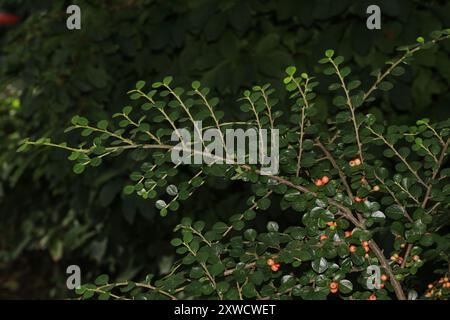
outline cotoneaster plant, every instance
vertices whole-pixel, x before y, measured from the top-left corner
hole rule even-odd
[[[299,72],[292,66],[286,69],[285,87],[290,97],[290,108],[281,108],[270,85],[256,86],[246,91],[241,99],[241,110],[250,116],[243,122],[222,121],[226,114],[218,109],[219,99],[211,96],[210,90],[196,81],[189,91],[173,86],[171,76],[153,84],[150,91],[142,80],[128,94],[141,108],[124,107],[122,112],[113,115],[113,121],[102,120],[95,124],[80,116],[75,116],[67,131],[80,130],[85,142],[74,147],[45,138],[35,141],[25,140],[19,151],[23,151],[31,145],[51,146],[67,150],[75,173],[82,174],[88,166],[98,167],[105,157],[114,157],[130,151],[137,168],[130,176],[130,184],[124,187],[124,194],[136,193],[145,199],[154,199],[162,217],[182,210],[180,203],[189,197],[202,185],[228,179],[246,181],[252,194],[247,201],[248,209],[242,212],[233,212],[228,221],[218,221],[211,225],[184,217],[175,229],[176,236],[171,242],[179,256],[170,273],[159,279],[150,274],[144,281],[110,282],[107,275],[100,275],[93,284],[84,284],[76,291],[83,300],[96,296],[101,299],[325,299],[330,296],[345,299],[447,299],[450,291],[448,279],[450,236],[448,232],[450,196],[448,158],[450,119],[435,124],[424,118],[411,126],[385,126],[377,121],[375,115],[362,113],[358,110],[365,104],[376,105],[375,92],[392,89],[394,78],[404,73],[403,66],[411,61],[414,54],[450,37],[449,29],[432,33],[430,41],[419,37],[416,44],[399,48],[404,53],[400,58],[386,63],[386,69],[373,71],[374,82],[362,91],[360,81],[353,76],[343,57],[328,49],[319,63],[325,66],[323,72],[336,81],[328,87],[337,111],[333,119],[320,122],[315,106],[317,82],[313,76]],[[233,127],[267,129],[278,129],[280,134],[280,172],[276,175],[262,175],[260,165],[238,164],[182,165],[171,162],[171,134],[178,128],[190,128],[193,133],[198,120],[220,130]],[[272,206],[279,210],[278,222],[270,220],[264,229],[254,223],[256,217]],[[367,287],[368,266],[378,266],[381,271],[379,288]],[[286,211],[298,212],[298,222],[281,231],[278,224]],[[420,286],[419,277],[437,280],[426,287]],[[287,115],[281,111],[291,109]]]

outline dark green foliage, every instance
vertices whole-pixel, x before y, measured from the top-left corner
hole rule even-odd
[[[450,30],[446,29],[429,39],[418,39],[416,44],[401,48],[402,54],[377,73],[374,82],[365,90],[359,90],[360,81],[342,57],[329,48],[319,63],[325,66],[324,72],[333,79],[330,88],[336,115],[324,120],[317,114],[316,78],[306,73],[298,73],[294,66],[288,67],[283,81],[291,109],[284,115],[277,102],[276,93],[268,83],[245,91],[239,101],[243,112],[250,115],[251,119],[243,122],[221,122],[220,102],[197,80],[187,90],[173,85],[174,79],[168,76],[150,86],[140,80],[128,94],[135,103],[124,108],[110,119],[91,124],[87,118],[75,116],[67,131],[78,130],[85,139],[78,147],[52,143],[48,137],[35,141],[26,139],[19,151],[23,151],[31,145],[49,146],[70,151],[69,160],[74,162],[73,172],[81,174],[90,166],[98,166],[103,159],[129,152],[139,168],[130,175],[130,183],[122,189],[125,194],[136,194],[156,206],[162,216],[178,216],[181,221],[174,230],[178,234],[170,241],[179,258],[167,276],[153,280],[153,275],[138,283],[127,281],[111,284],[105,274],[76,291],[86,299],[98,294],[99,299],[155,299],[204,298],[233,299],[326,299],[330,294],[330,283],[337,283],[339,296],[343,299],[405,299],[413,297],[447,299],[450,289],[440,283],[432,292],[416,284],[419,277],[448,276],[449,250],[449,182],[447,158],[450,144],[450,119],[435,123],[423,118],[411,126],[384,126],[374,115],[359,111],[364,104],[376,101],[373,96],[377,90],[389,90],[392,79],[401,73],[398,68],[412,61],[415,55],[450,37]],[[181,166],[172,162],[169,151],[175,146],[170,137],[175,128],[190,128],[191,134],[198,130],[195,120],[203,120],[204,126],[218,127],[223,134],[225,127],[253,127],[280,130],[280,174],[262,175],[259,165],[235,164],[190,165],[190,178],[180,180]],[[239,180],[251,185],[252,194],[246,201],[247,208],[239,213],[232,208],[228,220],[216,220],[210,224],[184,216],[181,202],[192,196],[199,186],[217,181]],[[372,289],[367,287],[367,267],[377,265],[388,278],[382,288]],[[281,214],[263,226],[257,223],[256,216],[273,207]],[[287,225],[283,215],[294,214],[297,219]],[[269,259],[275,260],[280,266],[268,267]],[[391,234],[391,249],[386,244],[386,234]],[[318,185],[317,179],[324,181],[323,177],[330,180]],[[422,268],[426,264],[431,265],[431,270]]]
[[[63,135],[63,128],[69,124],[74,114],[87,119],[97,128],[104,128],[105,122],[97,123],[130,104],[126,93],[137,79],[162,79],[170,73],[178,84],[186,89],[194,78],[214,89],[212,96],[218,96],[227,108],[223,108],[225,120],[247,121],[251,116],[235,107],[234,98],[245,88],[250,88],[256,83],[272,83],[279,101],[274,110],[288,116],[290,107],[283,86],[284,68],[293,64],[310,74],[316,74],[320,84],[317,88],[316,108],[310,108],[311,115],[321,121],[335,114],[332,95],[324,94],[331,85],[342,97],[341,87],[333,85],[337,79],[320,75],[315,63],[327,48],[333,48],[347,60],[343,63],[354,70],[382,68],[386,60],[394,56],[397,45],[414,42],[418,34],[425,37],[433,30],[448,26],[449,4],[437,1],[382,1],[383,30],[369,32],[365,27],[365,3],[350,1],[300,1],[296,0],[270,1],[160,1],[140,0],[76,1],[82,7],[83,25],[82,31],[70,32],[65,28],[65,9],[72,1],[0,0],[0,6],[24,16],[23,23],[16,28],[0,32],[0,272],[7,275],[17,261],[25,265],[36,254],[39,265],[52,269],[48,286],[64,286],[65,267],[74,262],[82,264],[85,279],[94,279],[99,269],[121,278],[130,278],[151,271],[157,274],[167,269],[156,261],[163,255],[172,256],[170,245],[171,229],[180,222],[175,214],[161,220],[160,211],[132,189],[143,169],[133,160],[141,158],[140,152],[124,154],[122,158],[90,159],[89,166],[102,165],[102,169],[92,169],[83,165],[67,163],[65,152],[37,149],[20,155],[15,152],[18,142],[27,137],[36,140],[43,136],[75,145],[84,140],[74,133]],[[434,48],[420,52],[411,68],[392,70],[397,79],[387,79],[395,85],[391,91],[374,93],[379,97],[376,104],[366,105],[379,121],[412,125],[418,118],[429,117],[432,121],[448,118],[449,45],[445,42],[439,52]],[[209,177],[208,192],[198,193],[190,199],[178,183],[191,180],[191,169],[182,168],[175,179],[180,201],[185,201],[182,214],[212,225],[218,217],[226,222],[231,215],[229,208],[244,210],[247,186],[237,179],[219,183],[216,177]],[[373,79],[368,73],[358,72],[358,81],[347,85],[353,90],[366,89]],[[302,167],[312,168],[315,159],[306,152],[302,161]],[[348,114],[344,109],[336,117],[336,122],[347,122]],[[277,219],[278,210],[271,206],[266,210],[271,219]],[[199,188],[205,182],[199,177],[192,179],[192,188]],[[304,139],[304,150],[311,150],[313,140]],[[295,210],[303,210],[304,202],[295,202]],[[270,202],[262,200],[259,206],[268,207]],[[299,114],[293,114],[293,123],[298,123]],[[75,154],[70,158],[78,163],[81,159]],[[380,89],[388,89],[390,85],[384,82]],[[168,185],[159,185],[157,190],[165,190]],[[73,169],[83,175],[74,178]],[[128,120],[121,117],[122,125],[126,126]],[[89,129],[81,134],[93,136]],[[335,103],[342,104],[342,98],[336,98]],[[66,295],[63,287],[62,292],[49,294]],[[39,290],[39,294],[47,295],[46,290]],[[178,208],[175,201],[171,209]],[[285,164],[295,171],[295,166]]]

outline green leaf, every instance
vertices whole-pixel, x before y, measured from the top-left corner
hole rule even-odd
[[[271,203],[271,200],[268,198],[263,198],[257,201],[257,205],[260,210],[265,210],[269,208]]]
[[[89,299],[93,297],[94,295],[94,291],[90,290],[86,290],[83,295],[84,300],[85,299]]]
[[[207,268],[209,269],[212,276],[216,276],[224,272],[225,268],[223,264],[221,263],[217,263]]]
[[[180,246],[182,244],[182,240],[179,238],[175,238],[173,239],[172,239],[170,243],[172,244],[170,245],[177,247],[175,246]]]
[[[125,185],[123,192],[125,193],[123,194],[129,195],[133,193],[134,193],[135,189],[135,186],[133,185],[127,185],[126,187]]]
[[[155,204],[156,208],[162,210],[160,209],[164,209],[167,205],[165,201],[163,200],[157,200]]]
[[[400,76],[404,74],[405,73],[405,69],[403,67],[399,66],[398,66],[394,68],[391,72],[392,75],[396,76]]]
[[[145,86],[146,82],[142,80],[140,82],[139,80],[136,84],[136,89],[139,90],[140,90]]]
[[[388,217],[395,220],[401,219],[404,215],[403,209],[397,205],[392,205],[388,207],[387,207],[385,212]]]
[[[100,286],[102,285],[106,285],[109,281],[109,276],[105,274],[103,274],[99,276],[95,279],[95,284]]]
[[[193,234],[190,232],[184,232],[183,237],[183,242],[188,244],[189,243],[193,240]]]
[[[77,152],[72,152],[68,158],[68,160],[73,161],[77,160],[81,155],[81,153]]]
[[[101,300],[108,300],[110,297],[110,292],[103,292],[99,295],[98,299]]]
[[[348,90],[352,90],[357,88],[361,85],[361,81],[357,80],[352,80],[354,81],[349,82],[348,87],[347,85]]]
[[[169,76],[165,77],[163,80],[163,84],[167,86],[169,86],[172,81],[173,81],[173,77]]]
[[[294,66],[290,66],[288,67],[287,67],[285,71],[288,75],[292,77],[295,73],[296,71],[296,67]]]
[[[330,49],[329,49],[325,51],[325,56],[329,58],[332,58],[334,54],[334,50]]]
[[[333,100],[333,104],[337,106],[342,106],[346,105],[347,101],[345,97],[341,96],[336,96]]]
[[[133,100],[137,100],[141,97],[141,93],[135,92],[136,93],[132,93],[130,96],[130,99]]]
[[[257,292],[255,287],[253,283],[248,283],[242,287],[242,291],[243,295],[247,298],[253,298],[257,296]]]
[[[322,257],[321,258],[313,260],[311,264],[313,270],[318,273],[322,273],[326,271],[328,268],[328,263],[326,259]]]
[[[213,230],[217,231],[221,233],[226,232],[224,231],[228,230],[228,226],[224,223],[222,222],[218,222],[213,225]]]
[[[336,71],[333,67],[329,67],[329,68],[324,69],[323,73],[326,75],[331,75],[336,73]]]
[[[98,122],[97,125],[97,126],[99,129],[106,130],[108,125],[108,121],[106,120],[102,120]]]
[[[244,235],[245,239],[251,241],[255,241],[256,237],[257,237],[257,233],[256,230],[252,229],[247,229],[244,233]]]
[[[380,90],[385,91],[391,90],[393,88],[393,84],[390,82],[388,81],[384,81],[380,83],[379,86],[378,86]]]
[[[127,106],[123,108],[122,111],[124,115],[129,115],[131,112],[133,108],[131,106]]]
[[[171,196],[176,196],[178,193],[178,189],[175,185],[171,184],[172,185],[167,186],[166,190],[167,194],[169,194]]]
[[[200,88],[201,84],[199,81],[193,81],[191,85],[194,90],[198,90]]]
[[[77,174],[81,174],[85,169],[85,165],[81,164],[82,163],[78,163],[73,166],[73,172]]]
[[[270,232],[278,232],[279,228],[278,223],[273,221],[269,221],[267,224],[267,230]]]
[[[342,77],[347,77],[351,72],[351,68],[347,66],[340,70],[340,73]]]
[[[244,219],[247,220],[253,220],[256,216],[256,212],[252,210],[248,210],[244,212]]]
[[[351,282],[348,280],[344,279],[339,281],[339,291],[344,294],[348,294],[349,293],[353,290],[353,286]]]

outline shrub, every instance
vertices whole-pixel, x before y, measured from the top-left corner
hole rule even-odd
[[[322,120],[315,107],[316,96],[314,89],[318,84],[314,77],[297,71],[293,66],[287,68],[284,84],[290,97],[291,113],[285,114],[278,108],[274,90],[267,84],[245,91],[241,100],[241,110],[249,115],[247,123],[225,121],[225,112],[218,110],[219,100],[196,80],[189,91],[172,85],[173,77],[166,77],[148,89],[144,81],[139,81],[129,95],[141,107],[126,106],[110,120],[102,120],[95,124],[80,116],[73,117],[72,124],[66,131],[79,130],[86,141],[75,147],[42,138],[36,141],[25,140],[18,151],[24,151],[29,145],[44,145],[68,150],[74,173],[81,174],[90,166],[98,167],[104,158],[130,152],[136,163],[136,170],[130,174],[130,183],[122,189],[125,194],[135,193],[144,199],[154,199],[162,217],[180,210],[180,202],[187,199],[202,185],[223,180],[240,180],[249,184],[252,193],[246,202],[247,210],[233,214],[227,222],[217,221],[209,228],[205,222],[183,217],[174,231],[178,234],[171,242],[180,258],[169,274],[155,281],[150,273],[143,282],[109,282],[108,276],[102,275],[92,284],[85,284],[76,291],[86,299],[98,294],[99,298],[142,299],[216,298],[221,299],[324,299],[336,293],[343,299],[414,299],[418,297],[445,299],[449,292],[448,277],[449,252],[448,215],[450,187],[448,183],[450,168],[446,167],[450,136],[450,119],[437,123],[422,119],[412,126],[384,126],[371,114],[364,114],[359,111],[365,102],[376,106],[375,92],[391,90],[396,77],[404,73],[403,65],[410,62],[414,54],[450,37],[449,29],[433,33],[429,41],[419,37],[416,44],[399,48],[404,53],[400,58],[386,63],[386,69],[373,71],[374,81],[365,91],[360,89],[362,82],[352,75],[342,56],[337,56],[333,50],[327,50],[319,63],[324,66],[322,73],[334,77],[329,89],[336,112],[334,118]],[[280,174],[262,175],[259,165],[218,164],[181,166],[172,162],[169,152],[174,146],[170,138],[175,129],[189,126],[192,133],[199,130],[194,124],[198,119],[220,130],[233,127],[265,129],[278,129],[280,133]],[[376,265],[381,268],[381,287],[370,289],[367,284],[367,267]],[[254,221],[255,217],[270,207],[276,207],[279,214],[276,221],[268,221],[265,228]],[[288,212],[298,213],[295,223],[286,225],[282,215]],[[420,279],[439,278],[426,289]],[[180,177],[188,177],[180,183]]]
[[[121,109],[127,102],[126,92],[136,79],[159,79],[168,74],[173,75],[179,85],[185,87],[194,79],[198,79],[220,96],[222,105],[230,105],[239,92],[255,83],[271,82],[276,89],[281,108],[286,107],[282,79],[286,65],[299,65],[311,74],[315,63],[327,47],[336,48],[355,71],[377,68],[393,55],[397,46],[414,41],[416,34],[425,34],[447,24],[450,7],[445,1],[379,1],[383,18],[382,30],[368,30],[365,26],[367,2],[361,1],[298,0],[228,1],[225,6],[222,0],[149,1],[143,0],[76,1],[82,9],[82,29],[74,32],[65,29],[66,9],[74,1],[56,1],[0,0],[2,10],[21,15],[21,23],[13,28],[0,30],[0,101],[10,85],[20,90],[12,95],[20,100],[20,108],[12,110],[0,107],[0,130],[8,135],[0,137],[0,271],[8,279],[1,282],[0,296],[63,297],[68,293],[65,287],[65,267],[75,261],[83,267],[83,280],[91,280],[99,273],[107,273],[114,277],[141,278],[148,272],[162,272],[159,257],[173,257],[170,247],[171,231],[178,221],[175,215],[160,219],[156,208],[135,195],[125,196],[120,191],[133,167],[134,161],[107,159],[101,170],[91,170],[88,175],[74,176],[63,151],[36,149],[25,154],[16,154],[17,142],[28,136],[35,140],[44,135],[75,146],[81,141],[76,133],[65,135],[61,132],[74,114],[80,114],[96,122]],[[450,109],[446,107],[450,79],[448,53],[450,49],[448,41],[440,51],[425,50],[415,57],[415,62],[388,93],[384,94],[367,110],[388,123],[407,124],[424,117],[436,120],[448,118]],[[246,194],[232,190],[246,190],[243,182],[221,180],[221,184],[210,182],[208,192],[198,192],[184,204],[182,215],[204,220],[208,225],[215,219],[227,220],[227,208],[232,207],[239,211]],[[318,96],[315,107],[323,119],[334,113],[326,93],[329,79],[317,74],[321,84],[315,89]],[[238,108],[227,108],[226,117],[237,120],[243,115]],[[273,206],[257,220],[277,217]],[[370,80],[369,72],[359,72],[363,85]],[[293,219],[293,213],[287,212],[286,219]],[[12,278],[18,286],[8,286]]]

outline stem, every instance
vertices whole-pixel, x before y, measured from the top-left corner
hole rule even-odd
[[[438,162],[432,176],[431,181],[435,180],[440,168],[441,167],[445,157],[445,155],[449,146],[450,142],[450,138],[448,138],[442,149]],[[422,203],[422,208],[426,208],[426,206],[429,200],[431,193],[432,188],[432,184],[430,183],[427,187],[426,193],[424,199]]]
[[[299,142],[299,149],[298,153],[297,162],[296,177],[299,177],[301,165],[301,159],[303,151],[304,128],[305,116],[305,108],[309,108],[309,104],[306,95],[307,85],[308,81],[305,86],[305,91],[303,91],[300,85],[295,79],[296,78],[292,78],[292,80],[295,84],[297,86],[298,90],[301,95],[305,105],[301,107],[300,133]]]
[[[360,140],[359,133],[359,128],[356,121],[355,110],[354,106],[352,104],[349,92],[346,85],[343,77],[342,76],[338,67],[332,59],[330,58],[330,62],[333,66],[340,81],[343,89],[345,93],[347,102],[346,102],[349,109],[351,113],[353,126],[354,126],[355,136],[358,148],[359,158],[360,156],[361,163],[364,163],[363,155],[362,150],[362,144]]]
[[[389,276],[389,279],[394,289],[394,291],[396,295],[399,300],[406,300],[406,297],[401,285],[399,281],[396,279],[391,267],[390,266],[387,260],[379,246],[376,244],[374,240],[370,240],[369,245],[372,250],[377,257],[382,267],[385,269]]]
[[[375,132],[372,128],[368,126],[368,130],[373,134],[384,142],[395,154],[405,165],[412,174],[416,177],[417,181],[425,187],[427,188],[428,186],[412,167],[410,165],[406,160],[406,159],[402,157],[392,144],[389,143],[382,135]]]
[[[336,162],[334,158],[331,154],[325,147],[317,137],[316,141],[316,145],[320,148],[332,165],[338,172],[340,179],[342,182],[347,192],[348,196],[352,199],[354,198],[352,191],[348,183],[347,182],[345,175],[341,169],[339,167]]]
[[[382,74],[378,76],[376,81],[364,95],[363,98],[363,102],[367,100],[367,98],[371,95],[373,91],[377,89],[378,85],[391,73],[393,69],[403,62],[404,62],[404,60],[412,55],[417,52],[423,49],[422,46],[418,46],[413,49],[408,51],[396,61]],[[447,36],[437,39],[431,41],[432,44],[435,44],[446,39],[450,38],[450,36],[447,35]]]

